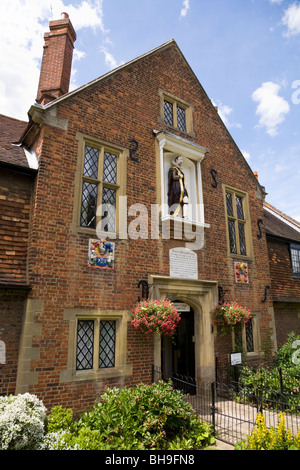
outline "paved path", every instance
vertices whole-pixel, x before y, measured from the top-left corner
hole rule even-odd
[[[220,440],[218,442],[218,448],[227,448],[227,450],[233,450],[233,445],[245,438],[251,434],[256,424],[257,412],[257,408],[252,406],[246,405],[230,400],[221,397],[217,397],[215,405],[216,409],[215,416],[215,427],[217,436]],[[210,424],[212,423],[211,404],[210,400],[203,401],[203,397],[195,395],[189,397],[189,401],[199,415],[202,420]],[[291,430],[292,435],[295,436],[300,428],[300,416],[292,416],[285,413],[285,419],[286,427]],[[279,412],[263,410],[267,427],[277,427]]]

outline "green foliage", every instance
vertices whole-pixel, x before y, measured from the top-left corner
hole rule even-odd
[[[183,450],[197,449],[214,444],[215,440],[212,435],[210,426],[200,421],[192,408],[182,397],[180,392],[173,389],[171,383],[160,382],[159,384],[146,385],[141,384],[136,387],[120,389],[116,388],[108,388],[101,398],[100,402],[94,405],[93,409],[85,414],[76,422],[76,426],[71,426],[68,420],[63,419],[61,424],[68,423],[63,429],[68,431],[63,433],[59,442],[55,442],[52,448],[77,448],[85,450],[139,450],[156,449]],[[51,429],[58,431],[59,420],[54,418],[55,425]],[[54,411],[57,418],[62,413],[62,409]]]
[[[41,401],[34,395],[26,393],[15,396],[8,396],[0,397],[0,450],[34,450],[39,448],[42,442],[44,434],[44,426],[46,415],[46,409]]]
[[[295,437],[292,437],[290,430],[287,429],[285,423],[285,417],[284,413],[280,413],[279,415],[277,428],[272,427],[268,430],[263,414],[259,413],[256,421],[256,425],[251,435],[236,444],[235,449],[238,450],[300,450],[300,429]]]
[[[281,347],[278,351],[276,367],[261,367],[256,369],[246,366],[241,369],[239,378],[240,390],[239,396],[245,395],[251,402],[251,396],[259,397],[261,393],[265,401],[273,408],[282,406],[278,403],[283,401],[286,405],[286,409],[292,411],[299,406],[300,400],[300,365],[293,362],[295,350],[292,345],[296,339],[300,339],[295,334],[291,334],[288,339],[286,344]],[[282,385],[280,381],[280,372],[281,372]],[[236,400],[239,400],[238,395]]]
[[[52,408],[50,413],[47,418],[47,432],[55,432],[64,430],[68,430],[70,431],[74,430],[73,411],[70,409],[66,409],[61,406],[56,406]]]
[[[276,365],[283,368],[292,368],[300,374],[300,361],[296,361],[295,360],[295,354],[296,350],[294,346],[295,342],[300,341],[300,335],[297,336],[293,331],[289,335],[285,344],[278,350],[277,354],[277,358]],[[299,346],[296,347],[299,349]],[[299,364],[295,363],[299,362]]]

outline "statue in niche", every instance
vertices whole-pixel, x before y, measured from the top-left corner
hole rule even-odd
[[[183,159],[181,155],[177,155],[175,159],[172,163],[168,173],[168,203],[170,214],[174,216],[182,217],[187,218],[188,196],[188,192],[186,188],[184,174],[182,170],[182,165]]]

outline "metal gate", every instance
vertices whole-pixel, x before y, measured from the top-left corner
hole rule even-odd
[[[263,412],[268,429],[272,426],[276,427],[278,422],[278,414],[282,407],[283,403],[278,401],[271,403],[266,398],[262,390],[257,393],[249,395],[245,391],[240,389],[238,382],[223,383],[215,381],[213,382],[197,384],[195,379],[177,374],[168,374],[164,373],[164,378],[159,368],[153,368],[153,381],[171,379],[174,387],[182,392],[183,398],[189,402],[201,419],[212,426],[215,437],[222,441],[233,445],[239,442],[244,438],[252,433],[253,429],[256,424],[257,414]],[[300,403],[298,407],[294,407],[292,414],[286,413],[286,424],[294,436],[300,428]],[[271,410],[276,407],[275,411]]]

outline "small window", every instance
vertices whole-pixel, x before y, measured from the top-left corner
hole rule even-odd
[[[87,370],[93,368],[93,358],[94,336],[94,321],[90,320],[91,321],[78,321],[77,330],[77,342],[76,365],[76,370]]]
[[[168,101],[169,100],[164,100],[164,122],[168,125],[177,128],[183,132],[187,132],[186,125],[186,112],[185,108],[179,105],[176,101],[172,102]]]
[[[161,90],[159,90],[160,97],[161,103],[161,110],[160,114],[161,118],[161,122],[169,126],[177,129],[185,133],[192,134],[193,130],[192,115],[193,110],[191,105],[176,97],[172,95]]]
[[[92,320],[78,320],[77,325],[77,336],[76,359],[76,370],[89,370],[99,368],[111,368],[115,367],[116,328],[116,321],[112,320],[109,321],[105,320],[98,321]],[[99,348],[99,355],[94,354],[95,348]]]
[[[254,347],[253,324],[253,319],[251,319],[246,323],[245,327],[240,325],[235,328],[234,335],[234,346],[235,352],[240,352],[247,351],[245,352],[250,353],[254,352]]]
[[[293,275],[296,277],[300,277],[300,244],[291,244],[290,247],[291,260],[292,268]]]
[[[250,250],[248,245],[250,241],[249,234],[247,238],[247,233],[250,229],[246,216],[248,209],[246,195],[234,191],[230,189],[226,189],[225,194],[228,237],[229,253],[246,256],[250,254]]]
[[[178,129],[184,132],[186,132],[186,114],[185,109],[177,105],[177,125]]]
[[[99,359],[99,368],[115,367],[115,340],[116,326],[115,321],[101,321],[100,326],[100,336]]]

